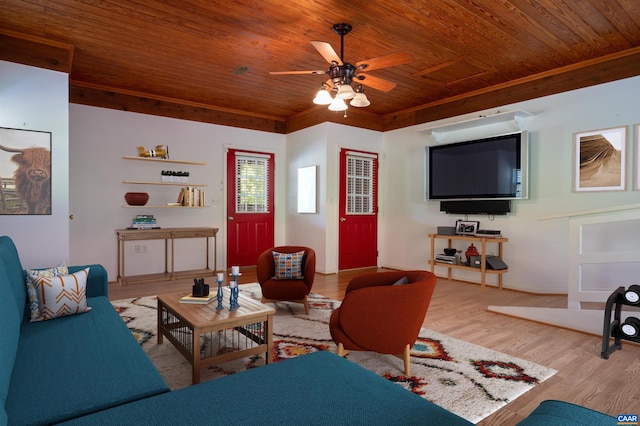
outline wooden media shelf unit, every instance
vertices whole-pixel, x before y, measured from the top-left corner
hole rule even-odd
[[[502,275],[508,271],[508,269],[496,270],[488,269],[486,265],[486,254],[487,244],[498,244],[498,257],[502,260],[503,252],[503,243],[508,242],[508,239],[503,237],[483,237],[456,235],[447,235],[429,234],[431,246],[431,256],[429,262],[431,266],[431,272],[435,273],[435,266],[448,268],[447,277],[450,281],[452,278],[452,269],[472,271],[480,274],[480,281],[481,289],[484,290],[486,283],[486,274],[497,274],[498,284],[498,288],[502,289]],[[466,265],[445,263],[436,261],[435,243],[436,239],[443,239],[447,240],[447,247],[452,249],[452,241],[466,241],[472,243],[478,248],[481,257],[480,262],[480,268],[473,267]]]
[[[218,228],[204,227],[185,227],[180,228],[140,229],[117,229],[117,264],[118,270],[117,281],[122,285],[134,282],[145,282],[209,276],[214,276],[217,270],[217,236]],[[165,240],[165,248],[164,252],[165,262],[165,269],[163,273],[132,276],[125,276],[125,249],[127,241],[138,241],[140,240]],[[175,240],[183,238],[206,238],[205,250],[206,262],[205,268],[201,269],[184,271],[174,271]],[[213,237],[213,269],[210,268],[210,256],[209,241]]]

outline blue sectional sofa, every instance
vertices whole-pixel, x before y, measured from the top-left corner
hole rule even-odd
[[[107,299],[107,273],[101,265],[90,265],[87,283],[87,302],[92,311],[38,322],[29,322],[25,277],[15,246],[9,237],[0,236],[0,425],[62,424],[77,425],[159,425],[262,424],[437,425],[472,425],[465,420],[381,377],[329,352],[320,352],[269,365],[171,392],[164,381]],[[614,424],[611,417],[570,404],[555,402],[540,406],[527,420],[527,425],[574,424],[569,420],[574,417],[591,424]],[[86,267],[70,267],[70,273]]]
[[[12,240],[8,237],[0,236],[0,425],[51,424],[169,391],[165,382],[110,303],[107,297],[107,273],[101,265],[90,265],[87,281],[87,303],[91,308],[90,312],[37,322],[30,322],[24,271]],[[69,272],[81,271],[84,267],[69,267]]]

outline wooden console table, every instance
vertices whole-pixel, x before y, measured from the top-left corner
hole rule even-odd
[[[435,266],[440,266],[448,268],[448,272],[447,279],[452,280],[452,269],[458,269],[476,272],[480,272],[481,277],[480,282],[483,291],[486,283],[486,274],[497,274],[498,278],[498,288],[502,289],[502,274],[508,271],[507,269],[501,270],[497,270],[487,269],[486,264],[486,247],[487,243],[498,243],[498,257],[502,260],[503,252],[502,244],[508,242],[508,238],[500,237],[493,238],[489,237],[481,237],[457,235],[447,235],[429,234],[431,245],[431,259],[430,257],[431,272],[435,273]],[[480,268],[457,264],[451,264],[443,262],[439,262],[435,260],[435,239],[444,239],[448,240],[447,247],[452,248],[452,240],[458,240],[467,241],[475,244],[479,249],[481,258],[480,263]]]
[[[205,275],[215,275],[217,268],[217,237],[218,228],[200,227],[187,227],[183,228],[137,229],[116,229],[118,242],[117,246],[117,255],[118,271],[117,280],[121,285],[125,285],[130,282],[143,282],[165,280],[174,280],[179,278],[198,277]],[[126,277],[125,270],[125,250],[126,242],[137,240],[165,240],[165,268],[164,273],[151,274]],[[206,264],[205,269],[185,271],[174,271],[174,240],[182,238],[206,238]],[[209,238],[213,237],[213,250],[214,268],[210,270],[210,261]],[[170,258],[169,255],[169,241],[170,243]],[[169,257],[170,259],[170,270],[169,267]]]

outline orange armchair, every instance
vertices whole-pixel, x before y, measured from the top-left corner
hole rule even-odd
[[[311,290],[314,281],[316,260],[315,251],[309,247],[299,246],[278,246],[269,249],[260,254],[257,260],[256,273],[262,292],[262,303],[266,303],[280,301],[289,301],[303,304],[307,315],[309,314],[307,297]],[[302,269],[303,279],[274,279],[276,269],[273,252],[284,253],[296,253],[304,250],[305,254],[302,261]]]
[[[403,359],[405,374],[410,376],[410,350],[416,340],[424,320],[437,280],[435,275],[427,271],[394,271],[360,275],[352,279],[347,286],[342,304],[331,314],[329,326],[331,335],[338,346],[338,355],[345,356],[350,350],[363,351],[371,351],[386,354],[391,354]],[[408,283],[399,285],[392,285],[406,276]]]

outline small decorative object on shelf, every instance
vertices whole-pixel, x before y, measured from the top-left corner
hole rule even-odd
[[[161,182],[180,183],[188,183],[190,173],[185,171],[180,171],[163,170],[161,173]]]
[[[134,217],[131,226],[127,229],[161,229],[157,224],[156,218],[152,215],[139,214]]]
[[[222,299],[223,301],[222,284],[224,280],[224,274],[222,273],[217,273],[217,281],[218,285],[217,298],[218,303],[217,307],[218,311],[223,309]]]
[[[195,297],[207,297],[209,294],[209,285],[204,283],[204,278],[200,278],[198,279],[194,279],[194,284],[192,288],[192,295]]]
[[[465,251],[465,256],[467,260],[467,263],[470,264],[472,255],[473,256],[478,256],[480,255],[477,249],[473,243],[470,243],[472,244],[468,247],[466,253]]]
[[[145,206],[149,199],[148,193],[144,192],[127,192],[124,196],[125,200],[128,205],[135,206]]]
[[[160,158],[167,159],[169,158],[168,151],[168,145],[166,149],[162,145],[158,145],[153,149],[146,150],[142,145],[137,147],[139,157],[156,158]]]
[[[189,207],[204,207],[205,203],[205,191],[193,186],[182,188],[181,192],[179,193],[177,203],[182,206]]]

